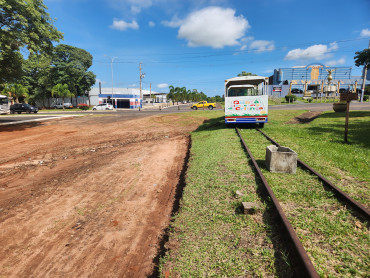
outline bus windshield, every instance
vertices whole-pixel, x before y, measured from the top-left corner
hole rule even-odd
[[[254,96],[261,95],[262,93],[262,92],[255,88],[251,87],[230,87],[228,91],[228,92],[227,96],[230,97],[249,96]]]
[[[8,98],[6,97],[0,96],[0,105],[3,104],[8,104]]]

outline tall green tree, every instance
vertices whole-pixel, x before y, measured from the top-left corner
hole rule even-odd
[[[94,73],[87,70],[91,67],[93,58],[90,53],[83,49],[68,45],[62,44],[56,46],[53,54],[51,66],[51,75],[53,80],[57,83],[67,84],[73,96],[84,95],[87,90],[88,91],[95,82],[96,77]]]
[[[34,104],[38,101],[42,102],[43,106],[45,106],[44,101],[46,98],[48,101],[51,96],[51,91],[54,84],[50,74],[51,70],[50,64],[51,62],[51,56],[34,53],[31,53],[28,58],[23,64],[23,72],[24,74],[20,82],[25,85],[28,89],[30,93],[29,98],[30,103]],[[49,102],[47,106],[51,106]]]
[[[47,7],[43,4],[43,0],[0,0],[0,84],[7,82],[12,82],[19,78],[21,74],[22,55],[19,50],[26,48],[31,53],[40,52],[51,53],[53,48],[53,42],[57,42],[63,38],[62,33],[57,30],[53,25],[54,22],[46,11]]]
[[[63,111],[64,109],[64,98],[71,97],[72,95],[72,94],[68,88],[68,85],[66,84],[62,84],[58,83],[60,84],[55,85],[52,89],[51,93],[53,97],[62,98],[62,99]]]

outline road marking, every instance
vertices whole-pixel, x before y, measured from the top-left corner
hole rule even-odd
[[[42,121],[50,120],[55,119],[57,119],[69,117],[74,117],[85,116],[83,115],[64,115],[62,116],[57,116],[44,118],[28,120],[19,121],[4,123],[0,123],[0,126],[8,125],[12,125],[26,123]],[[42,117],[44,117],[43,115]]]

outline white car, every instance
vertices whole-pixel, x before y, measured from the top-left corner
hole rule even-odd
[[[64,104],[64,108],[73,108],[73,107],[72,103],[65,102]],[[59,109],[63,109],[63,105],[62,103],[58,103],[54,105],[54,108]]]
[[[99,104],[93,107],[92,110],[113,110],[113,106],[112,105],[107,103],[102,103],[104,104]]]

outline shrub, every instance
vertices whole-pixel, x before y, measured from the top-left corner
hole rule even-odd
[[[295,95],[286,95],[285,98],[286,102],[293,102],[297,100],[297,96]]]
[[[89,108],[90,107],[86,104],[82,103],[83,104],[78,104],[78,108],[82,110],[88,110]]]
[[[369,95],[364,95],[363,97],[363,101],[368,101],[369,99]]]

